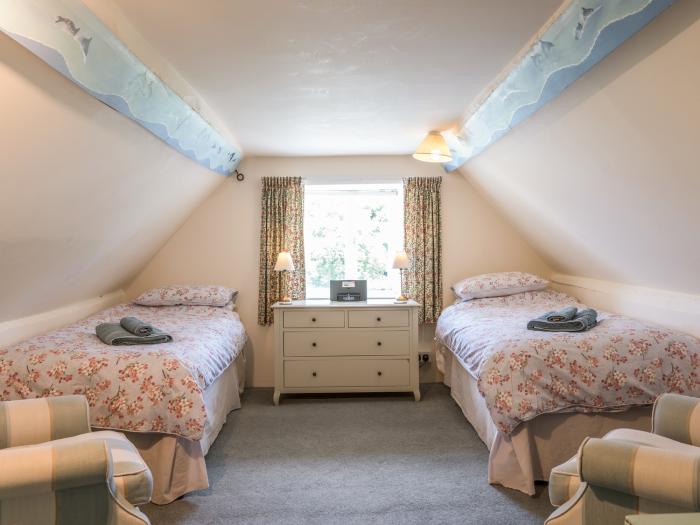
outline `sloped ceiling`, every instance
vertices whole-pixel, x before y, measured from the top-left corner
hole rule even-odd
[[[133,25],[203,97],[221,121],[238,135],[245,154],[299,155],[409,153],[427,129],[453,123],[470,101],[494,78],[561,3],[557,0],[492,1],[359,0],[350,4],[339,0],[198,2],[115,0]],[[576,82],[568,91],[462,169],[463,174],[504,212],[558,272],[700,294],[699,171],[700,102],[697,51],[700,47],[700,2],[681,0]],[[4,35],[0,35],[0,113],[4,122],[0,128],[0,322],[110,292],[130,281],[198,204],[224,179],[171,150],[149,133],[92,98]]]
[[[428,130],[452,126],[475,96],[500,72],[561,4],[561,0],[258,0],[252,1],[190,0],[114,0],[137,30],[181,72],[236,134],[246,155],[307,155],[410,154]]]
[[[266,153],[296,155],[352,153],[410,153],[428,128],[445,126],[455,121],[466,105],[501,69],[558,7],[561,0],[482,0],[358,0],[350,3],[339,0],[257,1],[85,0],[85,4],[150,68],[226,136],[239,143],[246,154]],[[201,201],[225,179],[172,150],[142,128],[95,100],[5,35],[0,35],[0,114],[3,120],[0,129],[0,321],[15,319],[113,291],[129,282]]]
[[[698,51],[700,47],[700,2],[680,0],[571,86],[567,91],[505,137],[461,168],[462,173],[502,209],[558,272],[654,288],[700,294],[700,167],[700,112]]]
[[[2,118],[0,131],[0,322],[44,311],[115,290],[132,277],[151,257],[199,202],[226,178],[200,166],[167,146],[143,128],[94,99],[4,34],[0,34],[0,114]]]
[[[29,50],[92,96],[146,128],[176,150],[208,168],[225,175],[232,174],[240,160],[241,152],[208,122],[137,56],[82,2],[64,2],[60,0],[4,0],[0,16],[0,30]]]

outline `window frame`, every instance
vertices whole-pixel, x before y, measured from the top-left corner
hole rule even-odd
[[[368,299],[393,299],[401,293],[400,272],[391,268],[391,261],[395,252],[403,249],[404,208],[403,203],[403,184],[401,179],[342,180],[324,180],[304,180],[304,229],[306,280],[306,298],[312,300],[329,298],[329,287],[315,288],[310,287],[309,270],[312,266],[309,258],[310,254],[308,237],[310,230],[308,220],[308,195],[319,196],[337,196],[345,193],[355,196],[361,195],[378,196],[390,193],[397,199],[394,212],[398,215],[393,219],[396,237],[388,242],[387,265],[387,273],[392,291],[379,293],[377,289],[370,286],[372,279],[368,279]],[[357,276],[350,277],[346,276],[345,279],[359,279]],[[325,290],[323,297],[318,291]],[[318,293],[308,294],[312,289]],[[390,272],[396,272],[395,276]]]

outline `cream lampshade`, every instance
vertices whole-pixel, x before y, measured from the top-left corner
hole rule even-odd
[[[295,271],[293,260],[289,251],[283,251],[279,253],[274,269],[274,271],[281,272],[290,272]],[[279,302],[285,304],[291,304],[292,300],[286,292],[287,291],[283,291],[282,296]],[[286,288],[286,282],[283,281],[283,289]]]
[[[405,251],[398,251],[395,255],[392,267],[395,269],[404,269],[409,268],[409,260],[407,255]]]
[[[283,251],[279,253],[274,269],[274,271],[295,271],[294,264],[290,252],[286,251]]]
[[[452,157],[448,147],[447,143],[441,133],[437,131],[430,131],[418,147],[413,155],[415,159],[423,162],[442,163],[448,162],[452,160]]]
[[[399,269],[401,276],[401,283],[403,283],[402,274],[403,270],[409,268],[410,264],[409,259],[405,251],[397,251],[394,257],[392,268]],[[395,302],[403,303],[408,301],[407,297],[403,293],[403,289],[401,293]]]

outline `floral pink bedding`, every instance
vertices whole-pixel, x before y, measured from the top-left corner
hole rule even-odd
[[[246,342],[246,334],[238,315],[228,307],[186,306],[149,307],[125,304],[104,311],[79,322],[11,346],[0,349],[0,399],[4,400],[73,394],[84,394],[89,402],[91,423],[94,427],[137,432],[150,432],[174,434],[193,440],[201,439],[207,416],[202,392],[232,363]],[[159,328],[173,336],[173,342],[155,345],[111,346],[102,343],[95,334],[95,326],[102,322],[118,322],[124,316],[134,316]]]
[[[556,333],[527,331],[527,321],[544,313],[567,306],[585,307],[569,296],[555,291],[539,291],[459,303],[446,308],[437,322],[436,338],[455,355],[475,379],[498,430],[510,434],[520,423],[545,413],[575,411],[583,412],[623,410],[635,406],[651,404],[662,392],[675,392],[700,397],[700,339],[627,317],[599,312],[599,324],[589,331],[578,333]]]

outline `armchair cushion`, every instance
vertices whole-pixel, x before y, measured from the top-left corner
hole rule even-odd
[[[587,438],[582,445],[579,454],[579,473],[581,480],[595,486],[690,510],[700,510],[700,449],[690,450],[668,450],[646,446],[615,439],[601,439]]]
[[[109,446],[104,440],[84,440],[70,438],[38,445],[8,448],[0,451],[0,496],[1,522],[16,525],[55,525],[64,523],[74,525],[149,525],[148,518],[122,498],[115,490]]]
[[[88,405],[84,396],[67,396],[30,399],[0,402],[0,449],[12,447],[37,444],[90,432]]]
[[[578,473],[578,461],[576,455],[566,462],[552,469],[549,479],[549,490],[550,502],[555,506],[561,506],[572,497],[580,485],[580,479]],[[615,439],[652,447],[691,452],[700,452],[696,447],[675,441],[666,437],[638,430],[621,428],[613,430],[606,434],[602,439]]]
[[[150,502],[153,490],[153,478],[150,470],[133,444],[122,433],[111,431],[99,431],[83,435],[86,441],[104,441],[108,443],[113,465],[113,477],[117,491],[122,497],[132,505],[139,506]]]
[[[153,488],[152,474],[134,446],[123,434],[112,431],[98,431],[36,445],[12,448],[0,451],[0,462],[3,466],[7,463],[9,469],[0,473],[0,499],[45,490],[50,491],[52,482],[47,482],[51,473],[45,469],[56,468],[57,484],[67,472],[74,476],[84,464],[82,454],[83,446],[88,451],[93,450],[96,445],[102,451],[106,443],[112,466],[111,474],[113,485],[117,493],[133,506],[139,506],[150,502]],[[15,475],[15,481],[7,485],[2,485],[5,472]],[[101,483],[106,481],[106,469],[102,474]],[[14,465],[17,470],[11,470]],[[49,483],[45,487],[42,483]]]
[[[109,458],[106,444],[102,442],[81,443],[65,441],[24,447],[15,447],[0,451],[0,500],[4,500],[35,495],[43,494],[80,487],[105,484],[109,473]]]
[[[653,432],[683,443],[700,446],[700,399],[676,394],[662,394],[655,402],[652,418]]]
[[[562,505],[571,499],[580,486],[580,479],[578,473],[577,457],[575,456],[564,463],[552,469],[550,473],[548,486],[550,501],[553,506],[558,506]]]
[[[144,505],[150,501],[153,488],[153,480],[151,472],[132,443],[122,433],[111,431],[98,431],[52,442],[56,444],[68,443],[85,444],[106,442],[112,459],[112,476],[116,492],[132,505],[137,506]]]

